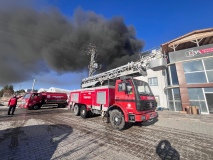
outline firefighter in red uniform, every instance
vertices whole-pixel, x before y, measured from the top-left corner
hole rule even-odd
[[[8,108],[9,106],[8,114],[9,116],[12,109],[12,114],[13,116],[16,108],[17,102],[18,99],[22,97],[23,96],[17,97],[15,94],[8,102]]]

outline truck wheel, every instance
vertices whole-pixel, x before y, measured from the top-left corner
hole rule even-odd
[[[35,105],[31,108],[33,108],[33,110],[38,110],[40,108],[39,105]]]
[[[79,117],[80,111],[79,105],[75,104],[74,107],[74,113],[77,117],[78,115]]]
[[[121,111],[120,111],[116,109],[115,109],[111,111],[110,116],[110,122],[113,128],[116,129],[121,130],[125,128],[125,121],[124,116]]]
[[[87,118],[88,114],[87,109],[86,111],[86,106],[84,105],[82,105],[80,110],[80,114],[82,118]]]

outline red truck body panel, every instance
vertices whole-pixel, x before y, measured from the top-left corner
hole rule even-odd
[[[24,95],[26,96],[23,96],[22,102],[20,106],[18,107],[25,108],[29,108],[34,106],[37,105],[41,107],[44,104],[66,104],[67,102],[68,97],[66,93],[62,93],[48,92],[43,92],[39,93],[28,93]]]
[[[75,103],[84,104],[87,106],[87,110],[90,110],[91,106],[92,106],[97,109],[101,109],[101,106],[103,110],[107,110],[108,107],[114,104],[114,97],[115,91],[114,87],[104,86],[103,87],[99,87],[90,89],[91,88],[78,90],[74,91],[71,91],[70,96],[70,100],[68,100],[72,103]]]

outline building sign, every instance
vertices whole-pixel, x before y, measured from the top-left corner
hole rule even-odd
[[[170,63],[173,63],[179,61],[194,59],[204,57],[211,56],[209,55],[213,56],[213,44],[210,44],[208,45],[197,47],[192,48],[178,51],[169,53]]]

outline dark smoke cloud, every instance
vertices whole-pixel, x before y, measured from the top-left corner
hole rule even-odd
[[[1,7],[0,10],[0,85],[11,83],[19,82],[30,79],[35,75],[47,73],[52,69],[60,73],[69,72],[80,72],[86,69],[90,60],[90,56],[86,54],[86,48],[90,43],[96,45],[98,48],[97,62],[103,66],[101,71],[107,70],[125,64],[139,56],[136,54],[143,48],[143,41],[136,39],[135,29],[131,26],[126,26],[122,17],[114,17],[109,20],[91,11],[86,12],[81,9],[76,10],[71,20],[65,17],[56,9],[50,9],[47,11],[38,11],[28,6],[12,6],[8,5],[5,7]]]

